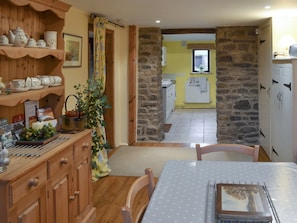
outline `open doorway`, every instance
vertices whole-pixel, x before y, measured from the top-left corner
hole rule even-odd
[[[165,133],[165,139],[161,142],[182,142],[189,143],[194,142],[213,143],[217,142],[216,134],[217,130],[216,119],[216,66],[215,33],[208,34],[198,33],[190,34],[163,34],[163,44],[166,48],[167,55],[166,56],[167,61],[166,65],[162,67],[162,78],[167,81],[170,80],[175,84],[176,93],[175,108],[174,112],[166,118],[165,123],[171,125],[170,131]],[[208,59],[207,68],[204,64],[203,69],[193,69],[194,54],[193,51],[202,49],[208,52]],[[200,80],[206,80],[207,85],[208,95],[200,89]]]

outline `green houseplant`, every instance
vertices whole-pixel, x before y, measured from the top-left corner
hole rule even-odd
[[[86,119],[85,127],[92,130],[92,159],[91,163],[92,169],[92,177],[93,181],[97,181],[100,177],[108,175],[111,171],[107,159],[107,154],[106,150],[109,146],[106,140],[105,131],[105,123],[103,114],[104,114],[105,109],[110,108],[106,95],[104,93],[104,89],[103,82],[98,79],[87,79],[87,86],[79,84],[74,86],[78,100],[78,110],[83,113]]]

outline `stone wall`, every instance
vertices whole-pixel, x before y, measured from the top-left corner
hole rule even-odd
[[[255,32],[256,27],[218,27],[216,35],[216,44],[217,52],[216,56],[217,76],[217,94],[216,98],[217,102],[217,137],[219,143],[237,143],[249,145],[254,145],[259,143],[258,132],[259,125],[258,114],[258,66],[257,53],[258,51],[257,36]]]
[[[162,88],[161,81],[162,77],[161,56],[162,39],[161,30],[158,28],[139,28],[139,39],[138,62],[138,104],[137,137],[137,141],[160,141],[164,138],[163,123],[164,125],[162,106]]]

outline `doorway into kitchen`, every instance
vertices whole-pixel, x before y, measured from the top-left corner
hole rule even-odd
[[[163,44],[166,48],[166,63],[162,70],[162,78],[173,82],[176,86],[175,99],[175,104],[177,108],[169,116],[165,118],[165,123],[171,124],[169,131],[165,133],[164,143],[188,143],[212,144],[217,143],[217,139],[216,102],[216,59],[215,40],[216,36],[213,31],[212,33],[199,33],[177,34],[163,34]],[[201,70],[202,63],[197,64],[197,70],[193,65],[194,57],[194,50],[203,48],[208,54],[207,58],[208,62]],[[203,86],[203,79],[207,90],[202,92],[201,86]]]
[[[169,117],[166,122],[172,124],[168,132],[165,132],[165,138],[160,142],[165,143],[179,143],[194,144],[198,143],[203,144],[213,144],[217,143],[217,130],[216,113],[216,109],[176,109]]]

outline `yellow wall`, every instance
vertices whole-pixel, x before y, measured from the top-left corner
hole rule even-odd
[[[65,68],[64,67],[62,71],[65,79],[65,98],[69,95],[74,93],[74,89],[73,86],[79,84],[79,83],[84,84],[86,83],[88,76],[88,18],[89,20],[88,14],[78,9],[71,7],[69,11],[66,13],[65,24],[63,32],[74,35],[81,36],[82,38],[82,67],[69,68]],[[68,110],[74,108],[74,103],[72,99],[67,106]]]
[[[128,144],[128,92],[127,88],[128,78],[128,29],[127,27],[123,28],[114,25],[108,24],[107,28],[113,30],[114,30],[115,40],[115,46],[114,50],[115,54],[114,61],[115,80],[114,86],[115,104],[114,108],[115,114],[114,128],[115,136],[115,146]],[[85,12],[73,7],[72,6],[66,15],[64,31],[66,33],[81,36],[83,37],[82,62],[82,67],[76,68],[63,68],[63,72],[65,79],[65,96],[75,93],[73,86],[79,83],[85,84],[88,77],[88,23],[89,15]],[[71,109],[71,104],[69,106]]]
[[[192,66],[192,50],[187,48],[186,43],[185,45],[180,42],[169,42],[164,41],[163,44],[167,49],[167,65],[163,69],[163,74],[176,74],[176,102],[175,104],[177,108],[215,108],[216,104],[216,65],[215,50],[211,50],[211,59],[210,63],[211,65],[211,74],[194,74],[196,75],[191,74]],[[203,76],[207,77],[210,84],[210,93],[211,103],[203,104],[205,103],[192,103],[188,104],[184,103],[185,93],[185,82],[191,77],[197,77],[199,76]],[[187,42],[190,43],[200,43],[198,42]]]

